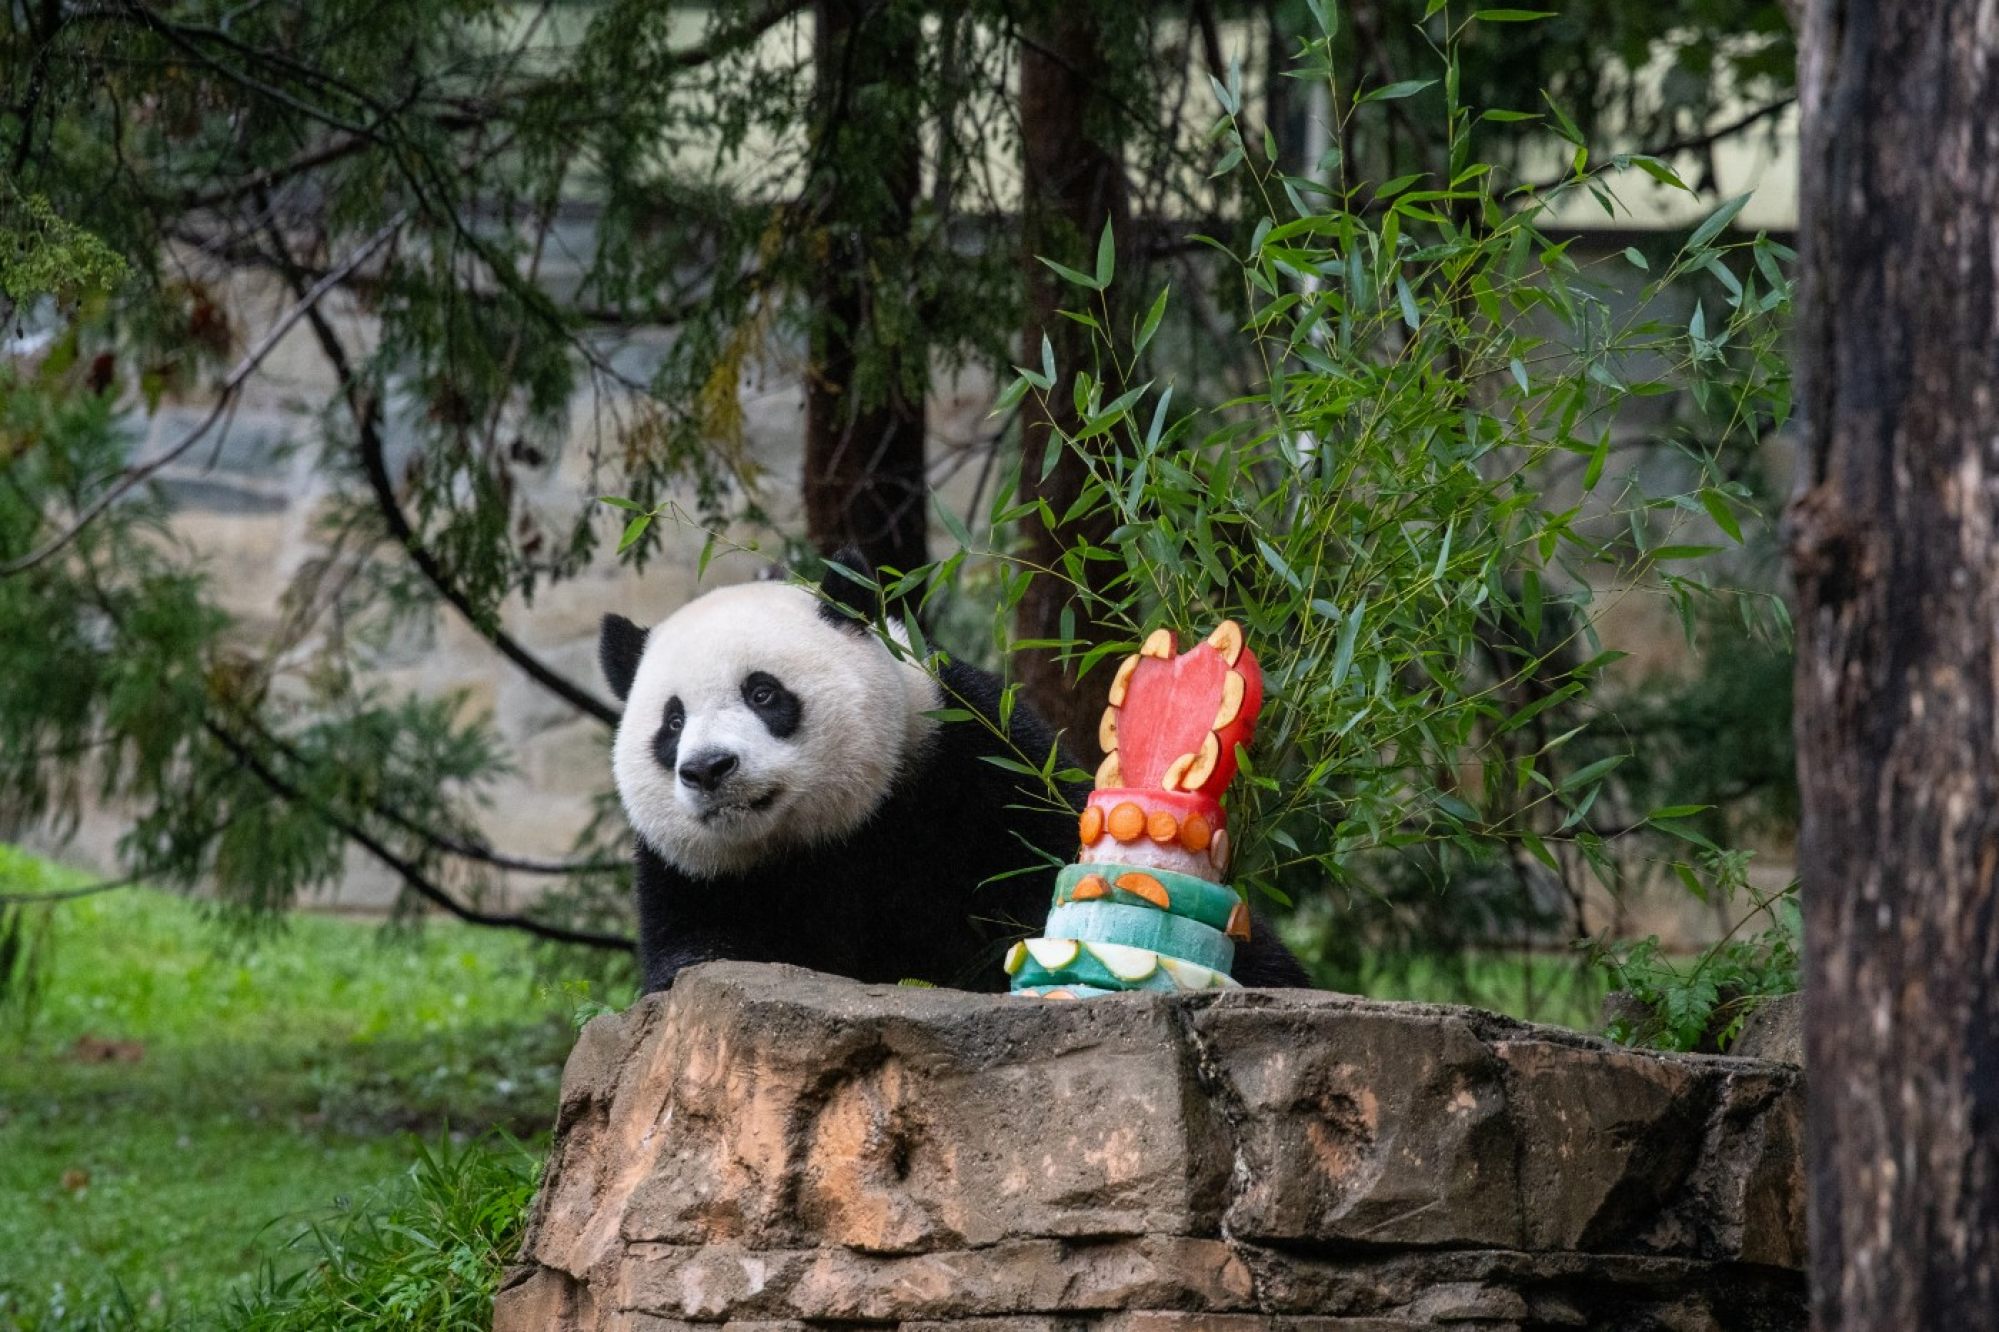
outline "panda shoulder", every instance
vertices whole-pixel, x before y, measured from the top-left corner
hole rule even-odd
[[[953,661],[946,663],[939,673],[939,682],[951,706],[965,708],[994,723],[1000,720],[1004,683],[998,675],[971,665]],[[1007,727],[1016,745],[1043,752],[1054,739],[1054,730],[1029,704],[1023,692],[1017,692]]]
[[[993,673],[947,657],[936,670],[936,679],[944,696],[952,701],[950,705],[969,709],[989,718],[997,717],[1002,686],[1000,678]]]

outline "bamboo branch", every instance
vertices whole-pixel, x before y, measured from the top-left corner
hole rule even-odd
[[[1791,108],[1797,101],[1796,95],[1788,95],[1763,105],[1719,126],[1663,144],[1639,150],[1635,154],[1666,160],[1678,154],[1708,148]],[[1564,174],[1528,186],[1533,192],[1544,192],[1566,183],[1575,178],[1571,173]]]

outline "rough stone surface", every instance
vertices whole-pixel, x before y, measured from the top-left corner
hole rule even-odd
[[[1136,995],[1072,1004],[862,985],[783,967],[720,962],[685,972],[673,991],[587,1026],[566,1069],[554,1150],[521,1257],[498,1301],[496,1332],[787,1328],[838,1322],[971,1332],[1105,1328],[1133,1332],[1365,1332],[1393,1328],[1783,1329],[1804,1327],[1800,1072],[1740,1057],[1648,1055],[1470,1010],[1274,990],[1180,997]]]
[[[1764,1000],[1747,1017],[1730,1053],[1800,1066],[1804,1063],[1803,1023],[1804,995],[1794,993]]]

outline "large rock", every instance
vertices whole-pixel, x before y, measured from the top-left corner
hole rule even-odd
[[[972,1332],[1093,1327],[1157,1331],[1454,1327],[1769,1329],[1804,1327],[1800,1072],[1737,1057],[1648,1055],[1470,1010],[1273,991],[1059,1003],[855,984],[791,968],[722,963],[684,972],[673,992],[587,1026],[566,1070],[556,1141],[520,1260],[498,1301],[496,1331],[787,1327],[831,1321]]]

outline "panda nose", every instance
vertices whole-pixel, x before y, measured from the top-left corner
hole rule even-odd
[[[700,752],[682,761],[677,770],[680,780],[704,793],[713,793],[739,764],[738,756],[725,750],[709,749]]]

